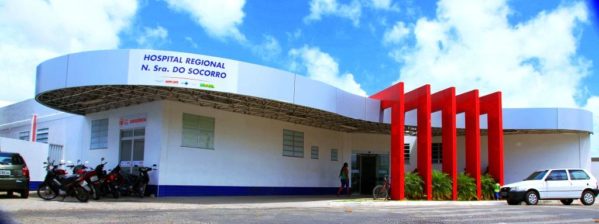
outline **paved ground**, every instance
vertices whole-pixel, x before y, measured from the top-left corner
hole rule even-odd
[[[187,223],[355,223],[519,223],[592,223],[599,222],[599,205],[583,206],[578,202],[570,206],[564,206],[555,202],[545,202],[537,206],[509,206],[502,202],[495,201],[461,202],[441,201],[442,202],[411,201],[392,202],[367,199],[324,197],[192,197],[154,198],[139,199],[135,198],[103,199],[86,203],[79,203],[73,197],[65,200],[44,201],[34,196],[28,199],[9,198],[0,196],[0,208],[5,216],[18,223]],[[0,223],[4,223],[1,217]]]

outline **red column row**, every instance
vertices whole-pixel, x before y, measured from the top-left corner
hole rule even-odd
[[[489,173],[503,185],[503,133],[502,124],[501,93],[499,92],[478,98],[478,89],[456,96],[454,87],[449,88],[431,95],[430,85],[425,85],[404,94],[404,84],[400,82],[372,96],[372,98],[381,100],[381,111],[391,107],[391,168],[392,200],[400,200],[404,198],[404,157],[403,153],[404,137],[405,112],[417,109],[417,147],[418,151],[417,168],[424,182],[424,191],[428,200],[432,199],[432,145],[431,112],[442,111],[442,131],[443,165],[442,170],[450,176],[453,181],[452,199],[457,201],[457,178],[456,113],[465,113],[466,167],[465,172],[476,179],[477,197],[481,199],[480,122],[480,114],[488,114]]]

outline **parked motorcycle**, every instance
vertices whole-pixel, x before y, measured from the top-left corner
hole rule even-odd
[[[66,166],[72,168],[74,174],[77,174],[83,176],[88,185],[90,190],[89,193],[94,200],[99,200],[100,198],[100,180],[98,174],[98,166],[95,170],[90,170],[90,167],[89,167],[85,165],[89,162],[82,163],[81,164],[79,159],[76,165],[72,165]],[[101,164],[97,165],[103,167],[102,161],[103,163],[104,159],[103,157],[101,160]],[[104,171],[102,169],[101,167],[100,171]]]
[[[44,162],[47,173],[43,183],[38,186],[37,193],[39,197],[45,200],[51,200],[55,198],[59,195],[63,196],[63,201],[66,196],[73,196],[81,202],[87,202],[89,199],[89,187],[83,175],[79,175],[75,174],[67,176],[65,170],[58,168],[65,163],[60,163],[56,165],[48,160],[48,162]]]
[[[121,171],[120,165],[118,165],[112,170],[108,173],[107,174],[105,170],[103,170],[104,166],[106,163],[101,163],[101,164],[97,166],[95,170],[98,173],[100,185],[99,189],[101,194],[104,196],[110,193],[113,197],[114,198],[118,198],[120,197],[120,193],[118,185],[118,181],[120,176],[120,169]]]
[[[122,195],[136,195],[142,199],[145,195],[148,183],[150,181],[148,173],[149,171],[156,170],[156,164],[154,164],[153,167],[138,167],[139,175],[135,175],[127,173],[122,173],[121,171],[119,188]]]

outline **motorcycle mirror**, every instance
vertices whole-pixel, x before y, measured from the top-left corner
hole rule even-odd
[[[104,161],[106,159],[103,157],[102,156],[101,161]]]
[[[43,164],[49,164],[47,162],[43,162]]]
[[[81,160],[79,158],[77,161],[77,164],[80,164]]]
[[[157,165],[158,164],[153,164],[153,167],[156,167]]]

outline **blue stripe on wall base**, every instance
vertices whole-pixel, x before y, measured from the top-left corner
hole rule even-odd
[[[169,196],[253,196],[276,195],[333,195],[337,193],[338,188],[334,187],[248,187],[226,186],[193,186],[171,185],[158,185],[158,196],[162,197]]]
[[[30,181],[29,186],[30,191],[34,191],[38,189],[39,185],[42,185],[40,184],[44,181]]]

